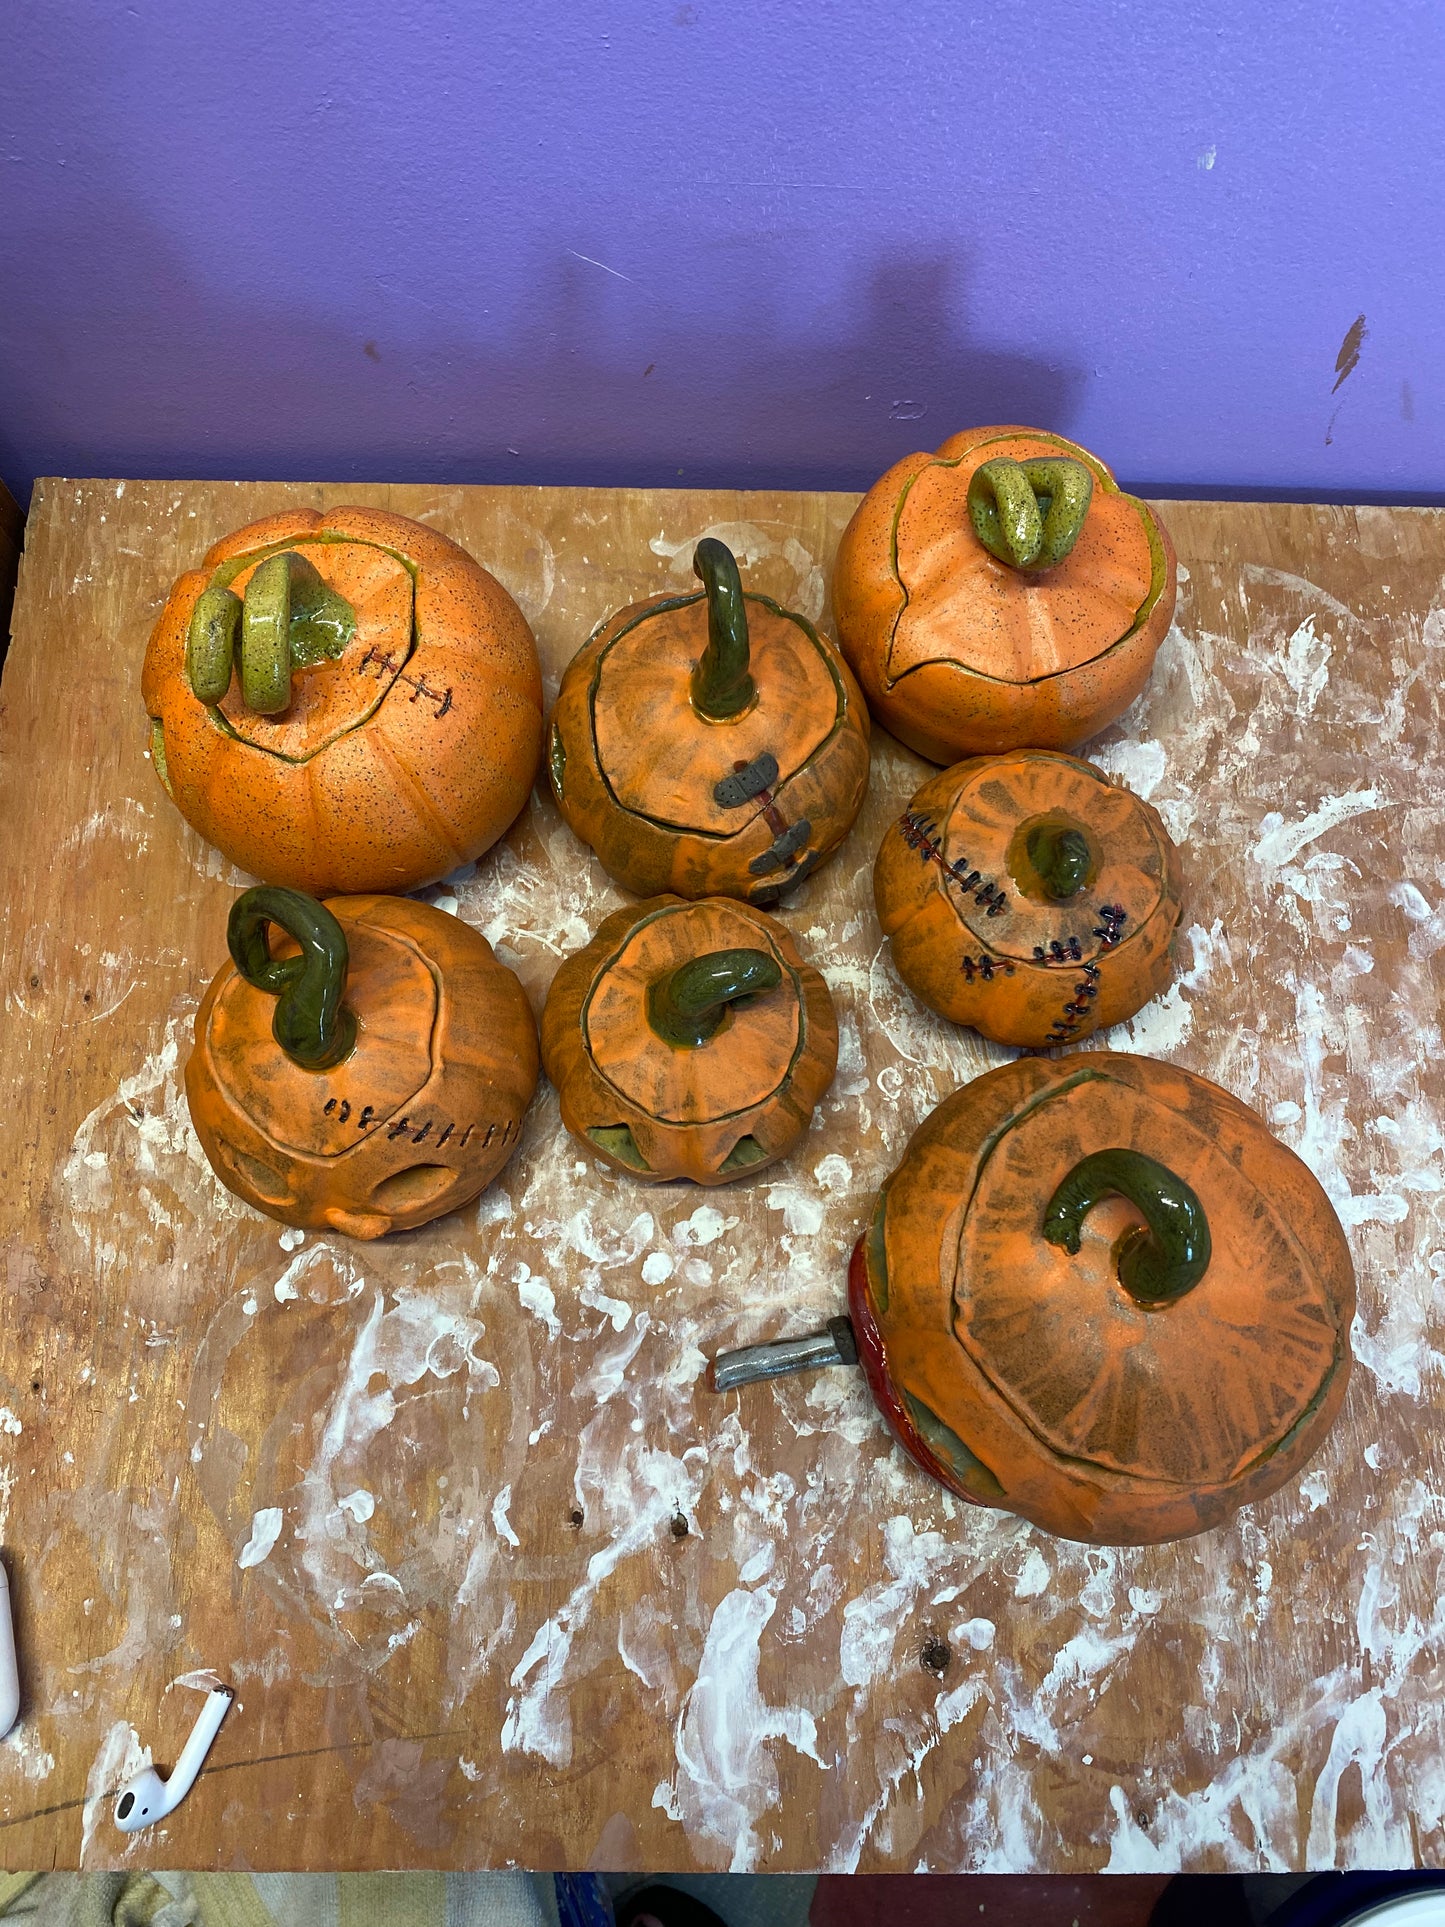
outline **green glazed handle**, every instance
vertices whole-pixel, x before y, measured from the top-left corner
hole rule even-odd
[[[343,926],[324,905],[303,893],[275,886],[258,886],[247,891],[233,904],[228,923],[228,945],[236,968],[251,985],[278,998],[272,1028],[275,1041],[291,1060],[305,1070],[323,1071],[341,1062],[354,1048],[357,1029],[355,1014],[342,1002],[347,980],[349,953]],[[301,945],[301,956],[278,959],[271,957],[267,929],[271,923],[286,931]]]
[[[741,948],[707,953],[688,962],[650,984],[647,995],[647,1021],[656,1035],[676,1048],[696,1048],[714,1036],[723,1023],[729,1005],[735,1000],[775,988],[781,980],[782,971],[776,959],[762,950]]]
[[[693,706],[707,721],[727,722],[750,708],[756,699],[756,686],[750,672],[750,643],[744,596],[735,557],[723,542],[711,537],[700,540],[693,555],[693,571],[703,584],[708,606],[708,643],[692,674],[690,693]]]
[[[249,710],[264,715],[278,714],[290,706],[292,669],[342,655],[355,633],[357,619],[351,603],[327,585],[315,566],[297,551],[284,551],[267,558],[253,571],[243,599],[229,588],[211,587],[203,592],[193,612],[187,634],[187,671],[193,692],[203,703],[219,703],[229,688],[239,635],[242,696]]]
[[[1086,465],[1070,457],[1042,458],[1021,463],[1009,457],[996,457],[975,470],[969,482],[967,504],[974,531],[985,547],[999,560],[1021,572],[1034,573],[1053,567],[1068,556],[1081,533],[1092,497],[1093,479]]]
[[[1139,1304],[1149,1309],[1176,1301],[1201,1281],[1211,1260],[1211,1242],[1206,1214],[1195,1192],[1164,1165],[1139,1151],[1113,1147],[1084,1157],[1060,1183],[1045,1210],[1042,1236],[1073,1255],[1079,1251],[1082,1222],[1097,1203],[1111,1194],[1125,1198],[1141,1212],[1147,1224],[1124,1233],[1114,1249],[1120,1286]]]
[[[1091,863],[1090,847],[1084,832],[1066,825],[1039,823],[1029,831],[1025,840],[1026,855],[1046,894],[1052,901],[1062,902],[1073,898],[1086,883]]]

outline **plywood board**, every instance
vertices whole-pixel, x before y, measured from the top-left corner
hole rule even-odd
[[[422,517],[494,567],[535,624],[550,688],[595,621],[616,604],[687,583],[693,542],[713,532],[737,548],[750,582],[827,622],[829,562],[853,498],[817,495],[46,481],[36,492],[0,712],[3,932],[0,1505],[19,1615],[26,1717],[0,1751],[0,1857],[10,1866],[1120,1869],[1439,1864],[1445,1851],[1442,1757],[1442,1197],[1441,960],[1445,953],[1445,771],[1440,728],[1445,517],[1426,510],[1163,504],[1184,565],[1178,618],[1147,692],[1092,753],[1152,800],[1184,846],[1189,895],[1180,981],[1106,1043],[1171,1058],[1235,1090],[1312,1163],[1348,1226],[1362,1280],[1357,1372],[1342,1422],[1307,1476],[1227,1529],[1165,1549],[1092,1551],[955,1503],[902,1459],[850,1371],[711,1396],[700,1373],[716,1349],[811,1326],[842,1307],[845,1260],[876,1185],[936,1100],[1005,1054],[923,1011],[893,973],[870,904],[872,852],[926,768],[880,733],[870,798],[854,837],[783,913],[832,986],[843,1022],[840,1074],[808,1140],[791,1162],[721,1192],[643,1188],[579,1156],[544,1084],[515,1162],[475,1209],[377,1247],[281,1232],[215,1183],[189,1126],[179,1076],[239,877],[183,825],[151,774],[137,680],[145,639],[170,582],[221,532],[289,504],[361,500]],[[621,899],[540,792],[503,845],[433,898],[483,929],[540,1004],[554,968]],[[146,1747],[170,1763],[196,1707],[186,1676],[210,1666],[240,1689],[206,1775],[167,1828],[123,1842],[105,1798]]]

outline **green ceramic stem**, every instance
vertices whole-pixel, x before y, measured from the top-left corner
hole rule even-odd
[[[259,886],[246,891],[233,905],[228,924],[228,945],[237,970],[255,987],[278,998],[272,1029],[277,1044],[294,1063],[307,1070],[323,1071],[342,1061],[354,1047],[357,1027],[354,1013],[343,1004],[349,960],[348,944],[340,922],[320,903],[303,893],[275,886]],[[271,956],[267,934],[270,923],[289,933],[301,947],[300,956],[277,959]]]
[[[1025,841],[1026,855],[1046,895],[1055,902],[1067,901],[1076,895],[1087,880],[1091,862],[1088,840],[1080,830],[1059,824],[1040,823],[1029,831]]]
[[[1009,457],[998,457],[979,466],[969,481],[967,503],[971,521],[979,540],[999,560],[1019,571],[1033,573],[1053,567],[1070,553],[1082,529],[1092,499],[1093,479],[1086,465],[1070,457],[1045,458],[1020,463]]]
[[[692,674],[690,695],[693,707],[709,721],[726,722],[746,711],[756,699],[756,688],[750,672],[749,633],[743,592],[735,558],[725,544],[713,538],[705,538],[695,547],[693,571],[703,584],[708,604],[708,643]]]
[[[1142,1307],[1156,1307],[1177,1300],[1201,1281],[1210,1263],[1211,1243],[1207,1218],[1198,1197],[1186,1183],[1160,1162],[1138,1151],[1114,1147],[1085,1156],[1061,1181],[1046,1208],[1042,1227],[1044,1239],[1077,1255],[1082,1224],[1092,1208],[1107,1196],[1122,1196],[1135,1206],[1147,1222],[1124,1233],[1114,1248],[1120,1286]]]
[[[695,1048],[708,1041],[722,1025],[729,1005],[737,999],[773,989],[781,980],[781,969],[775,958],[761,950],[740,948],[709,953],[692,960],[650,984],[647,995],[647,1020],[653,1032],[665,1042],[677,1048]]]
[[[248,708],[262,715],[278,714],[290,705],[292,669],[341,656],[356,631],[353,605],[327,584],[309,560],[293,550],[267,557],[253,572],[242,600],[232,589],[213,586],[203,592],[192,614],[187,636],[187,674],[194,693],[202,702],[219,703],[228,691],[239,636],[242,694]]]

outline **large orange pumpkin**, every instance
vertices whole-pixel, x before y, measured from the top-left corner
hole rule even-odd
[[[735,560],[724,544],[708,537],[697,546],[693,568],[705,587],[693,594],[661,596],[619,610],[597,630],[566,670],[549,728],[549,771],[561,813],[619,883],[635,893],[726,894],[769,905],[795,886],[842,843],[862,804],[869,768],[869,720],[855,681],[836,651],[804,617],[757,593],[743,593]]]
[[[286,1223],[369,1239],[418,1225],[468,1202],[486,1186],[516,1150],[539,1070],[535,1022],[520,984],[477,931],[453,916],[413,900],[373,896],[334,898],[324,905],[290,890],[265,886],[246,892],[233,907],[228,930],[232,959],[214,978],[199,1008],[185,1081],[192,1122],[220,1181],[257,1209]],[[268,925],[287,934],[272,949]]]
[[[837,1066],[838,1030],[830,993],[820,974],[802,959],[788,930],[752,905],[720,898],[690,902],[664,895],[614,913],[603,922],[589,944],[564,962],[552,982],[541,1023],[543,1062],[559,1093],[564,1124],[593,1154],[648,1183],[683,1177],[711,1187],[750,1174],[786,1155],[803,1133]]]
[[[525,618],[502,586],[453,542],[415,521],[378,510],[348,506],[330,511],[292,510],[249,525],[212,546],[201,569],[180,577],[160,615],[146,653],[142,682],[156,774],[189,823],[242,869],[265,880],[316,893],[408,890],[447,874],[497,841],[524,805],[541,756],[542,692],[536,647]]]
[[[916,751],[938,763],[1025,746],[1067,748],[1096,733],[1119,715],[1143,688],[1176,606],[1176,560],[1166,529],[1146,503],[1121,492],[1106,464],[1079,445],[1043,431],[1007,425],[971,430],[948,439],[934,454],[916,453],[899,461],[870,489],[844,531],[835,566],[834,605],[840,640],[876,719]]]
[[[1088,763],[1051,751],[1024,750],[1009,755],[971,759],[931,778],[884,835],[873,874],[878,915],[901,977],[929,1007],[1002,1043],[1035,1047],[1063,1046],[1130,1016],[1167,985],[1183,902],[1178,852],[1152,807]]]
[[[1149,1058],[1084,1052],[1060,1060],[1018,1059],[960,1089],[928,1117],[883,1188],[850,1270],[851,1329],[769,1347],[714,1362],[720,1385],[858,1354],[890,1428],[917,1463],[966,1500],[1015,1512],[1059,1536],[1101,1544],[1155,1543],[1206,1530],[1295,1477],[1329,1433],[1346,1391],[1355,1284],[1347,1242],[1315,1177],[1244,1105],[1206,1080]]]

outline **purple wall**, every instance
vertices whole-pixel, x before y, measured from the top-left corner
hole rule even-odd
[[[0,473],[22,497],[35,473],[863,486],[897,455],[981,420],[1050,424],[1088,443],[1138,486],[1445,496],[1445,9],[1435,0],[1194,0],[1194,4],[952,0],[531,0],[292,0],[40,0],[10,12],[0,53]],[[1359,361],[1335,388],[1342,343],[1364,314]]]

